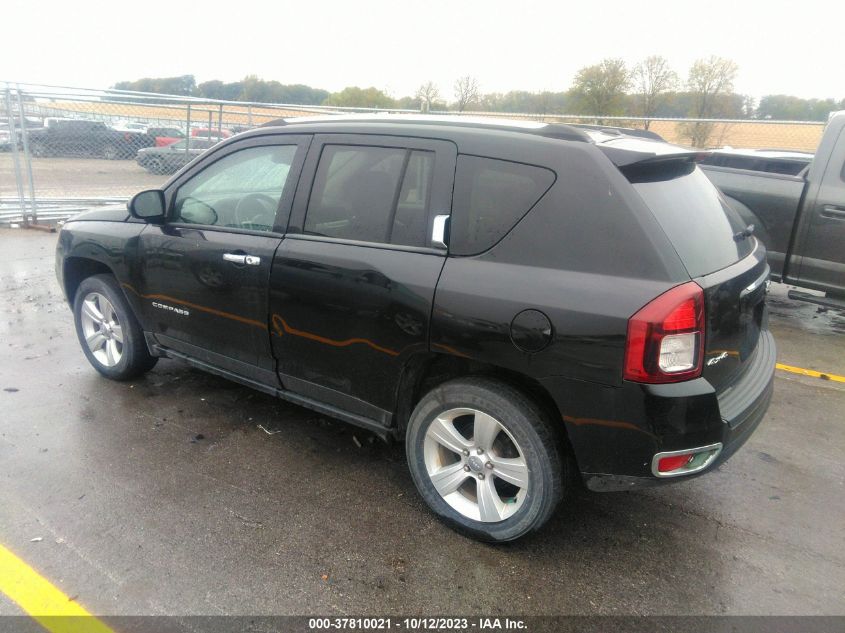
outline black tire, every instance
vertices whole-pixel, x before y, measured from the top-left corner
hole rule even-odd
[[[149,159],[147,166],[148,171],[154,174],[158,175],[162,175],[166,173],[166,170],[161,159],[157,157],[153,157]]]
[[[541,407],[523,392],[504,382],[486,377],[469,377],[447,382],[433,389],[420,400],[412,413],[406,435],[406,452],[411,475],[422,497],[438,517],[456,530],[480,540],[490,542],[512,541],[540,528],[552,515],[563,496],[565,483],[569,481],[574,464],[568,452],[562,451],[561,440]],[[457,409],[473,409],[493,417],[507,433],[499,433],[497,441],[512,441],[527,466],[528,485],[514,496],[524,495],[517,510],[503,520],[490,522],[473,519],[458,511],[444,499],[433,484],[426,463],[425,450],[426,434],[430,426],[439,417]],[[469,495],[479,482],[472,482],[472,478],[485,479],[485,472],[491,486],[496,482],[495,471],[469,471],[462,486],[469,486]],[[462,470],[467,471],[470,457],[460,458],[465,465]],[[454,427],[463,422],[456,418]]]
[[[35,141],[30,143],[30,150],[33,157],[48,157],[49,153],[45,144],[39,141]]]
[[[86,278],[79,285],[74,300],[73,312],[77,335],[83,351],[92,366],[104,376],[110,379],[120,381],[133,379],[152,369],[158,359],[150,354],[145,341],[142,330],[115,278],[107,273]],[[93,293],[104,296],[112,306],[118,323],[122,332],[122,339],[119,362],[110,366],[99,360],[86,341],[82,315],[85,299]]]
[[[120,158],[120,152],[116,146],[110,143],[104,146],[102,150],[102,157],[107,160],[116,160]]]

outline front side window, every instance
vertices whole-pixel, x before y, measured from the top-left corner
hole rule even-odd
[[[434,152],[395,148],[360,146],[326,145],[322,152],[308,206],[304,229],[307,234],[369,242],[415,246],[424,246],[427,241],[428,211],[431,191],[434,160]]]
[[[247,148],[228,155],[215,162],[181,186],[177,192],[174,203],[173,222],[265,231],[273,231],[276,213],[297,149],[295,145],[269,146]]]

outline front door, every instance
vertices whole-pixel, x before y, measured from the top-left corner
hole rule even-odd
[[[429,326],[434,292],[447,252],[432,238],[436,216],[450,214],[456,155],[454,143],[412,138],[345,135],[317,135],[311,146],[296,197],[288,233],[277,253],[271,277],[271,341],[284,388],[333,405],[363,417],[389,423],[403,366],[413,354],[428,351]]]
[[[801,217],[801,226],[796,238],[795,250],[799,263],[798,282],[810,288],[833,289],[841,294],[845,292],[845,226],[845,128],[839,134],[840,138],[831,144],[831,154],[816,191],[810,190],[807,195],[806,208]],[[823,148],[819,148],[818,157],[823,154]]]
[[[164,346],[260,382],[278,385],[268,339],[268,282],[274,254],[281,240],[299,171],[307,146],[304,138],[278,135],[248,139],[220,148],[167,188],[168,220],[162,225],[148,225],[139,237],[140,270],[134,271],[132,287],[127,289],[139,296],[144,326]]]
[[[841,294],[845,292],[845,229],[845,129],[843,129],[838,140],[832,144],[832,153],[823,171],[820,184],[816,191],[809,190],[801,218],[801,224],[796,235],[794,255],[798,263],[798,284],[821,289],[833,289]]]

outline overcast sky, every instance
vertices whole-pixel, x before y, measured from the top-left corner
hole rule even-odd
[[[428,78],[438,84],[442,97],[452,100],[454,79],[467,73],[477,78],[483,93],[516,89],[566,91],[578,69],[607,57],[621,57],[630,65],[651,54],[664,55],[683,78],[694,59],[714,54],[730,58],[740,65],[735,91],[756,96],[783,93],[807,97],[845,97],[845,0],[795,2],[736,0],[589,2],[452,1],[374,2],[211,0],[202,1],[1,0],[0,80],[105,88],[119,81],[143,77],[194,74],[198,82],[213,79],[236,81],[248,73],[286,83],[302,83],[335,91],[348,85],[375,86],[396,97],[412,94]]]

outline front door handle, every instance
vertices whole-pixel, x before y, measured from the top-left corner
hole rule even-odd
[[[231,253],[223,253],[223,260],[234,263],[244,265],[259,266],[261,261],[260,257],[250,255]]]
[[[833,219],[841,220],[845,220],[845,207],[838,206],[832,205],[824,205],[822,209],[821,215],[826,218]]]

